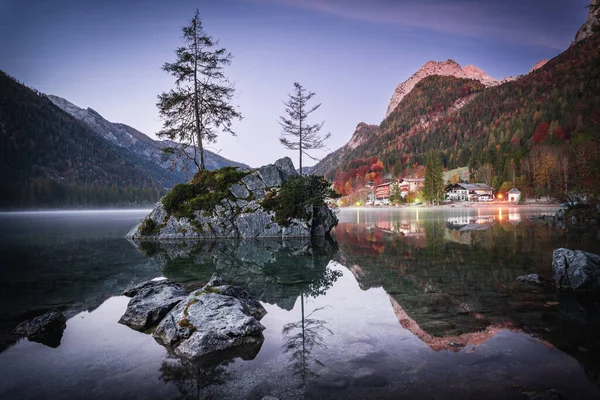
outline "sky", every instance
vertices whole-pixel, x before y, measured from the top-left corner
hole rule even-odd
[[[388,103],[397,85],[408,78],[429,60],[441,61],[451,58],[463,66],[474,65],[496,78],[525,74],[539,60],[554,57],[567,48],[587,16],[587,0],[187,0],[159,1],[155,0],[0,0],[0,69],[27,85],[45,93],[60,96],[83,108],[91,107],[110,121],[125,123],[154,138],[162,125],[156,106],[157,95],[174,87],[173,78],[160,69],[164,62],[175,62],[174,50],[181,45],[181,28],[187,25],[198,8],[206,32],[233,54],[232,64],[224,71],[236,88],[235,102],[244,118],[233,125],[236,137],[223,133],[209,148],[225,157],[257,167],[289,155],[298,166],[297,153],[283,148],[279,141],[281,129],[277,118],[284,114],[284,102],[296,81],[315,93],[314,104],[322,103],[309,122],[325,122],[322,131],[332,135],[326,143],[328,151],[311,151],[313,157],[320,158],[345,144],[351,137],[358,123],[379,124],[384,117]],[[303,157],[303,165],[313,165],[314,161]]]

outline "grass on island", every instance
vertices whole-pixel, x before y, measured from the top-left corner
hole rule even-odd
[[[162,200],[163,207],[169,215],[173,215],[177,218],[187,218],[191,220],[194,216],[194,212],[201,210],[206,211],[211,211],[222,199],[229,199],[236,200],[229,190],[232,184],[238,183],[243,178],[251,172],[249,171],[241,171],[236,167],[229,166],[217,170],[211,171],[206,170],[197,172],[193,178],[189,183],[176,185]]]

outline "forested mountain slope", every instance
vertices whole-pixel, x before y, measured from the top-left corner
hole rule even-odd
[[[136,203],[157,201],[161,193],[161,186],[131,159],[123,155],[119,149],[98,136],[88,126],[62,111],[43,95],[25,87],[0,70],[0,173],[2,177],[0,207],[10,208],[100,205],[123,202]]]
[[[96,133],[106,140],[121,148],[139,163],[142,168],[150,174],[164,186],[169,188],[178,183],[186,182],[196,170],[195,163],[186,157],[164,159],[162,152],[163,148],[176,146],[173,142],[154,140],[143,133],[125,124],[110,122],[92,108],[83,109],[58,96],[48,95],[49,99],[60,108],[86,124]],[[207,169],[212,170],[221,168],[225,166],[235,166],[243,168],[249,168],[245,164],[234,162],[205,149],[205,165]],[[182,170],[186,170],[187,174],[183,174]]]
[[[422,79],[370,136],[353,148],[345,146],[342,154],[336,154],[337,163],[328,165],[326,176],[332,180],[355,159],[366,159],[375,156],[383,163],[385,170],[401,174],[414,168],[416,164],[424,165],[426,151],[437,150],[441,152],[445,167],[449,169],[468,165],[475,171],[486,169],[491,184],[499,186],[506,181],[511,181],[529,192],[537,194],[554,193],[594,185],[599,188],[600,167],[598,147],[600,135],[599,37],[592,36],[575,44],[540,68],[516,80],[495,87],[485,88],[478,82],[450,77],[432,76]],[[317,164],[316,169],[322,171],[323,167]]]

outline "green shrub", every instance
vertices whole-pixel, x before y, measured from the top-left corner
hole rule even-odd
[[[326,181],[323,177],[312,175],[306,175],[302,176],[292,176],[281,185],[281,189],[277,192],[273,191],[268,192],[261,204],[266,210],[275,211],[275,221],[282,226],[289,226],[291,218],[305,219],[309,219],[310,216],[306,209],[310,206],[320,206],[325,205],[324,199],[332,195],[330,188],[330,183]]]
[[[138,230],[141,235],[147,236],[151,235],[156,234],[158,233],[160,228],[158,226],[155,221],[150,218],[146,217],[142,222]]]
[[[225,167],[211,172],[206,170],[197,172],[193,178],[189,183],[176,185],[162,200],[162,204],[168,214],[173,215],[178,218],[184,217],[192,220],[194,212],[199,210],[210,211],[223,199],[235,199],[229,190],[230,186],[238,182],[250,172],[239,171],[237,167]]]

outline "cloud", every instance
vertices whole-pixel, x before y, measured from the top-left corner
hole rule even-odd
[[[256,3],[263,3],[292,7],[324,13],[344,18],[376,23],[394,24],[409,28],[414,28],[465,36],[494,38],[524,44],[533,44],[562,50],[570,43],[578,26],[573,27],[573,21],[577,18],[575,6],[584,9],[578,4],[566,4],[561,0],[499,1],[477,1],[391,0],[245,0]],[[565,12],[570,18],[566,21]]]

